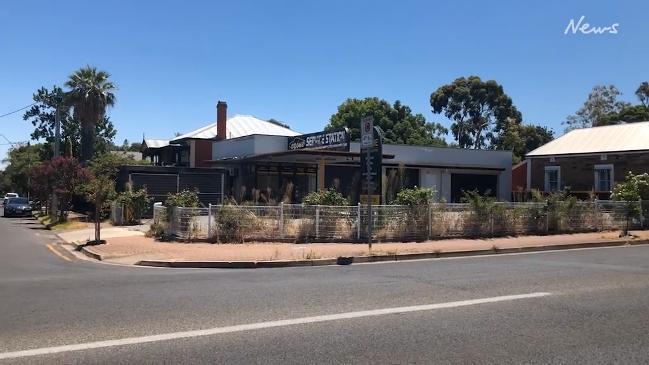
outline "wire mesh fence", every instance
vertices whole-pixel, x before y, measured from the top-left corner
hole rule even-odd
[[[266,241],[288,240],[304,242],[327,241],[366,241],[368,237],[368,219],[372,225],[372,240],[377,241],[411,241],[455,237],[488,237],[512,235],[551,234],[601,231],[619,229],[645,229],[649,202],[626,202],[612,201],[574,202],[551,203],[513,203],[501,202],[485,206],[476,206],[469,204],[446,204],[442,203],[420,206],[381,205],[372,207],[372,215],[370,219],[366,205],[348,206],[320,206],[283,204],[275,206],[211,205],[206,208],[191,208],[175,207],[171,209],[156,205],[153,210],[154,222],[168,235],[187,240],[207,240],[223,242]]]

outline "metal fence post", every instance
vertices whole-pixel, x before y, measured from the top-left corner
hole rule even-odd
[[[639,213],[640,227],[643,228],[644,228],[644,218],[642,206],[642,200],[640,197],[638,201],[639,207]]]
[[[280,204],[279,227],[279,235],[282,239],[284,236],[284,204],[282,201]]]
[[[427,239],[431,239],[432,237],[432,212],[431,205],[429,202],[428,207],[428,232]]]
[[[320,206],[318,205],[316,205],[315,220],[315,234],[316,238],[319,238],[319,224]]]
[[[212,215],[212,205],[210,202],[208,205],[208,209],[207,234],[208,239],[212,238],[212,231],[211,227]]]
[[[361,236],[361,204],[359,201],[357,204],[357,239],[360,240]]]
[[[490,230],[492,237],[494,233],[494,219],[493,212],[491,212],[490,215]]]

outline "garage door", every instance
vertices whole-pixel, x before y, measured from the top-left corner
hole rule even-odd
[[[472,174],[451,174],[451,201],[455,203],[460,202],[464,194],[464,192],[476,190],[481,194],[496,197],[497,195],[497,185],[498,175]]]

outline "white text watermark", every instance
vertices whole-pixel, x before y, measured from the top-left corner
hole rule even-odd
[[[619,23],[614,23],[608,26],[593,26],[585,21],[585,16],[582,15],[577,22],[575,19],[570,19],[568,24],[564,31],[566,35],[570,33],[575,34],[579,33],[586,34],[618,34]]]

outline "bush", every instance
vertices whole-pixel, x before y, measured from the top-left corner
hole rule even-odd
[[[146,237],[154,237],[160,239],[164,239],[166,238],[165,233],[165,228],[162,224],[158,223],[154,223],[150,225],[150,229],[145,234]]]
[[[122,206],[124,210],[124,220],[123,224],[127,225],[132,224],[139,224],[141,218],[148,207],[150,202],[146,188],[135,190],[129,189],[118,194],[114,202]]]
[[[646,173],[635,175],[631,172],[629,172],[626,177],[624,182],[616,184],[614,188],[613,187],[612,199],[622,201],[636,201],[640,199],[645,200],[649,200],[649,174]]]
[[[303,204],[308,205],[317,205],[340,206],[344,206],[349,205],[349,201],[339,192],[334,189],[330,188],[330,189],[311,192],[306,195],[303,200]]]
[[[504,223],[506,217],[505,210],[502,205],[497,204],[497,199],[494,197],[482,195],[477,191],[465,191],[461,200],[464,202],[469,204],[472,210],[469,228],[471,229],[471,234],[475,236],[484,235],[489,231],[492,235],[494,231],[493,227],[495,222]]]
[[[577,204],[577,198],[574,196],[569,196],[564,192],[553,192],[547,196],[547,207],[548,231],[561,231],[563,228],[563,223],[564,219],[573,215]]]
[[[421,188],[415,187],[413,188],[409,188],[403,189],[397,193],[396,197],[391,204],[396,205],[404,205],[413,206],[428,205],[434,202],[436,192],[434,189],[428,188]]]
[[[649,206],[637,203],[640,200],[649,200],[649,174],[646,173],[635,175],[631,172],[629,172],[626,177],[624,182],[618,184],[613,188],[612,199],[620,201],[626,201],[627,208],[626,225],[624,231],[625,235],[628,233],[629,221],[632,217],[636,217],[642,213],[645,217],[649,215]],[[644,222],[641,223],[644,229]]]
[[[200,204],[197,191],[193,190],[186,189],[178,193],[169,193],[165,202],[165,206],[167,206],[169,210],[174,207],[178,207],[197,208]]]
[[[245,230],[255,229],[257,225],[257,217],[250,211],[238,205],[232,200],[226,200],[217,214],[216,225],[216,234],[211,236],[215,237],[218,242],[228,242],[243,243],[245,238]]]

